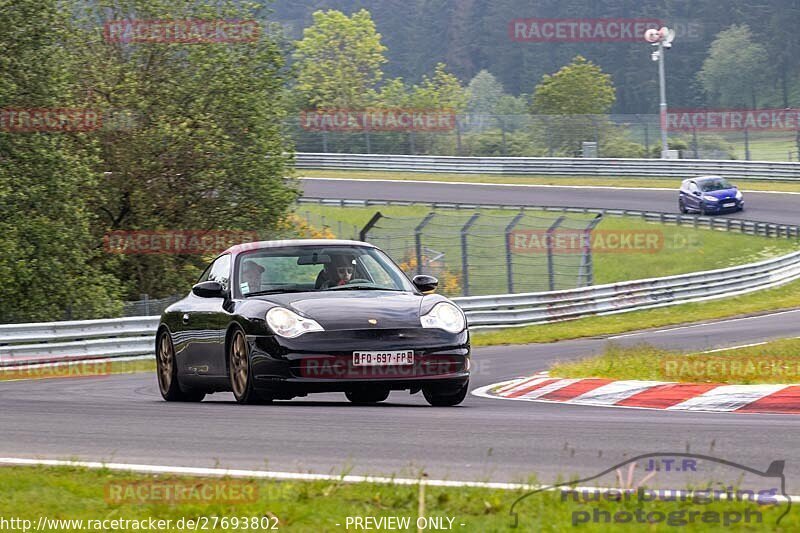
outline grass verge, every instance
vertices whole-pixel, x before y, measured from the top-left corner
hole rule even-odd
[[[646,380],[676,382],[738,384],[780,384],[797,383],[800,376],[800,338],[779,340],[759,345],[704,353],[683,354],[658,348],[645,344],[633,347],[609,346],[603,354],[571,362],[556,363],[551,369],[551,374],[558,377],[573,378],[599,377],[620,380]]]
[[[401,235],[413,235],[415,228],[431,210],[437,213],[423,237],[423,244],[444,252],[443,260],[445,267],[461,276],[461,240],[458,231],[474,212],[480,212],[482,219],[472,227],[469,250],[471,295],[506,293],[505,228],[517,213],[512,210],[433,210],[424,206],[341,207],[303,204],[296,207],[296,213],[316,226],[326,226],[339,237],[353,238],[378,210],[392,221],[380,222],[372,234],[372,241],[381,246],[401,264],[407,251],[397,244],[406,242]],[[611,235],[626,237],[652,235],[658,238],[658,246],[637,248],[627,251],[606,249],[595,245],[593,257],[595,284],[673,275],[745,264],[797,250],[797,243],[788,239],[775,239],[737,233],[649,222],[633,217],[606,216],[596,228],[598,239]],[[547,273],[543,250],[529,250],[525,253],[513,252],[516,292],[544,290]],[[526,209],[531,223],[545,228],[561,214]],[[580,260],[579,253],[561,253],[556,263],[563,266],[566,272]],[[575,278],[565,274],[555,289],[575,288]],[[574,221],[585,219],[583,228],[595,215],[569,214]],[[523,235],[528,227],[524,221],[519,226]],[[460,290],[447,296],[456,296],[461,294]]]
[[[481,346],[551,342],[576,338],[618,334],[637,330],[733,317],[739,315],[768,312],[800,307],[800,281],[795,281],[783,286],[740,296],[713,301],[689,303],[668,307],[603,316],[590,317],[571,321],[514,328],[507,328],[486,332],[476,331],[472,337],[473,346]]]
[[[621,498],[619,491],[609,496],[600,496],[599,501],[573,501],[562,492],[545,492],[528,496],[513,508],[519,519],[519,529],[512,528],[511,505],[528,491],[427,487],[421,497],[419,487],[375,484],[349,484],[331,481],[276,481],[216,478],[210,479],[122,473],[104,469],[92,470],[69,467],[1,467],[0,472],[0,506],[3,510],[2,520],[29,520],[29,532],[45,517],[45,531],[113,530],[130,531],[133,527],[111,529],[111,520],[170,520],[160,531],[214,531],[273,530],[302,532],[365,530],[353,525],[353,518],[377,520],[391,518],[408,527],[376,526],[367,529],[417,531],[417,518],[438,519],[443,526],[426,530],[485,531],[572,531],[583,520],[582,529],[588,531],[611,531],[615,524],[606,522],[623,513],[630,515],[642,511],[633,521],[651,531],[674,531],[674,526],[690,524],[702,531],[726,531],[731,528],[771,530],[786,508],[782,505],[715,499],[709,502],[637,501],[637,497]],[[223,487],[223,497],[229,497],[238,486],[239,494],[255,494],[246,501],[224,502],[218,496],[190,502],[168,498],[168,487],[192,487],[188,495],[219,494],[219,487]],[[797,513],[789,513],[780,523],[787,532],[800,527]],[[200,526],[179,528],[182,519],[184,527],[191,519]],[[245,522],[254,520],[259,527],[244,527]],[[106,523],[102,529],[94,529],[94,523]],[[134,500],[142,497],[149,498],[143,503]]]
[[[147,372],[154,372],[156,368],[155,358],[124,361],[75,361],[68,364],[32,363],[11,368],[0,368],[0,381],[8,381],[38,379],[67,378],[99,378],[112,374]]]
[[[666,188],[678,190],[681,180],[674,178],[633,177],[553,176],[534,176],[454,173],[429,173],[374,171],[298,170],[298,175],[305,177],[359,179],[413,180],[424,181],[462,182],[496,184],[551,185],[628,187],[641,188]],[[792,182],[766,182],[734,179],[732,181],[740,186],[743,191],[767,191],[800,192],[800,183]]]

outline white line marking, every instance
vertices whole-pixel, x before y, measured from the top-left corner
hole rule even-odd
[[[588,189],[632,190],[672,191],[677,194],[678,188],[627,187],[605,186],[573,185],[526,184],[502,183],[475,182],[453,181],[423,180],[391,179],[364,179],[342,178],[300,177],[298,179],[306,180],[325,181],[348,181],[361,182],[363,181],[385,183],[407,183],[426,184],[449,185],[493,186],[502,187],[547,188]]]
[[[561,486],[546,484],[537,485],[514,483],[400,478],[380,476],[331,475],[252,470],[170,466],[116,463],[17,458],[0,458],[0,464],[14,466],[60,466],[79,467],[91,469],[104,469],[139,473],[178,474],[193,476],[249,478],[285,480],[312,481],[332,481],[350,483],[370,483],[396,485],[420,485],[457,488],[466,487],[494,489],[498,490],[529,491],[541,490],[554,491],[560,490]],[[568,487],[564,485],[567,490],[603,493],[620,490],[618,488],[608,487],[582,486]],[[782,502],[788,499],[794,502],[800,500],[800,496],[790,495],[786,498],[779,495],[775,499]]]
[[[486,182],[445,181],[433,180],[382,179],[364,178],[366,179],[348,178],[338,178],[308,177],[302,176],[297,178],[301,180],[332,181],[350,181],[357,182],[364,181],[385,183],[392,182],[420,183],[425,184],[454,185],[489,186],[506,187],[549,188],[582,189],[634,190],[639,191],[663,191],[674,192],[677,194],[679,187],[672,188],[662,187],[633,187],[590,185],[569,185],[535,184],[496,183]],[[800,195],[800,192],[782,191],[764,191],[748,190],[742,189],[742,193],[753,194],[777,194]],[[675,184],[679,184],[681,180],[677,179]]]
[[[763,345],[769,343],[766,341],[754,343],[735,346],[724,348],[720,348],[699,352],[704,354],[711,353],[715,353],[724,351],[735,350],[750,347],[758,346]]]
[[[719,320],[706,322],[695,324],[680,326],[656,330],[648,330],[605,337],[610,340],[627,337],[642,335],[651,335],[657,333],[661,333],[701,327],[710,325],[723,324],[741,321],[766,318],[794,313],[800,313],[800,309],[791,309],[774,313],[729,319]]]
[[[675,405],[668,407],[667,410],[686,410],[690,411],[699,410],[733,411],[750,404],[764,397],[775,393],[786,388],[786,385],[728,385],[714,388],[700,395]]]

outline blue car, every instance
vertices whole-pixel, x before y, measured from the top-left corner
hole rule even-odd
[[[717,214],[744,210],[744,202],[742,192],[725,178],[717,176],[702,176],[695,178],[687,179],[682,182],[679,194],[678,206],[681,213],[696,212],[702,215]]]

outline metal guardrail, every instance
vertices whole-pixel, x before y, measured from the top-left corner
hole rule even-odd
[[[453,299],[465,312],[471,327],[517,326],[553,322],[595,315],[604,315],[733,296],[777,286],[800,278],[800,252],[795,252],[784,256],[752,264],[683,275],[630,281],[555,292],[457,298]]]
[[[800,163],[788,162],[684,159],[679,160],[647,159],[563,158],[515,157],[471,157],[329,153],[296,153],[295,166],[300,169],[398,171],[413,172],[484,174],[579,176],[658,177],[688,178],[700,175],[718,175],[733,178],[772,181],[784,180],[800,181]]]
[[[455,302],[464,310],[471,328],[501,327],[548,323],[596,315],[605,315],[739,295],[780,285],[800,278],[800,251],[752,264],[696,273],[594,286],[563,291],[454,298]],[[6,325],[0,326],[0,366],[9,366],[29,361],[42,362],[153,354],[155,333],[159,316],[99,320]]]
[[[526,209],[568,213],[586,213],[616,216],[629,216],[641,218],[649,222],[672,223],[679,225],[727,231],[735,231],[747,234],[771,237],[782,237],[800,239],[800,226],[780,224],[741,219],[723,218],[708,216],[632,210],[579,207],[558,207],[530,205],[465,204],[455,203],[400,201],[372,200],[354,200],[307,197],[298,198],[296,203],[315,204],[342,207],[363,207],[393,205],[402,206],[425,206],[437,209],[450,209],[465,210],[474,209],[515,210]]]

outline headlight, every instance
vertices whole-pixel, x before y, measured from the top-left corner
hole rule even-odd
[[[705,195],[704,194],[703,199],[710,202],[716,202],[720,201],[715,197],[710,195]]]
[[[466,321],[463,313],[459,308],[452,304],[447,302],[439,302],[428,313],[420,317],[422,328],[435,328],[442,329],[451,333],[458,333],[465,329],[466,325]]]
[[[267,312],[266,317],[267,323],[273,332],[281,337],[290,338],[296,337],[308,332],[321,331],[325,330],[314,320],[302,317],[291,311],[282,307],[274,307]]]
[[[735,196],[737,200],[742,200],[743,196],[741,192],[742,191],[737,190]]]

